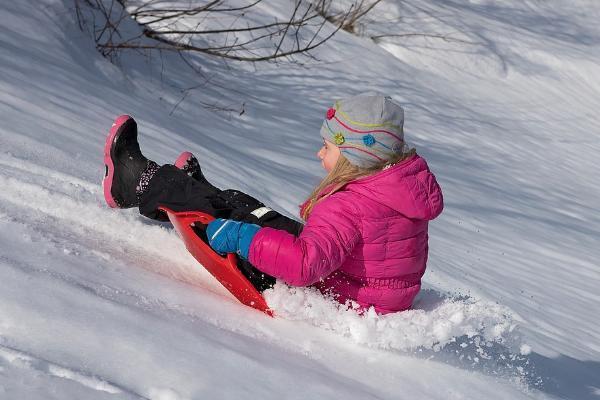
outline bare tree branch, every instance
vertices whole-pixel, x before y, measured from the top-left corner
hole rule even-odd
[[[454,38],[449,35],[451,34],[439,34],[417,33],[405,33],[403,34],[387,34],[370,36],[371,39],[377,43],[382,40],[380,39],[387,38],[416,37],[424,37],[428,38],[441,39],[447,42],[453,42],[469,44],[478,44],[474,42],[461,39]]]
[[[83,18],[81,7],[85,3],[99,18],[94,22],[97,47],[104,55],[112,58],[116,51],[127,49],[185,52],[198,52],[224,59],[255,62],[282,59],[294,60],[294,56],[303,54],[308,57],[313,57],[308,53],[325,42],[341,29],[347,27],[372,9],[380,0],[373,0],[367,4],[365,0],[356,1],[333,16],[324,15],[331,7],[331,0],[318,0],[314,3],[304,0],[296,0],[291,17],[262,24],[250,24],[247,14],[263,0],[253,0],[245,5],[229,5],[227,0],[207,0],[198,5],[191,4],[189,8],[174,6],[165,1],[155,0],[142,1],[138,0],[73,0],[76,4],[76,11],[80,25]],[[141,29],[137,34],[124,35],[122,25],[129,18],[133,19]],[[330,33],[323,35],[322,31],[329,22],[335,24]]]

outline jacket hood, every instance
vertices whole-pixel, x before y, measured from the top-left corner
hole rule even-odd
[[[437,217],[443,209],[443,197],[441,189],[436,180],[435,176],[431,173],[425,160],[418,155],[414,156],[373,175],[361,178],[348,184],[345,189],[362,195],[397,211],[408,218],[431,220]]]

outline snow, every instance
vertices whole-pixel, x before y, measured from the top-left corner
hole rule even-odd
[[[600,6],[593,0],[567,2],[503,1],[388,1],[377,6],[362,33],[367,37],[391,32],[446,35],[446,39],[415,36],[371,40],[341,32],[315,52],[307,64],[228,64],[198,56],[189,59],[205,75],[201,78],[177,57],[129,53],[112,64],[96,51],[88,33],[78,29],[71,1],[43,0],[0,3],[0,321],[0,398],[173,399],[222,398],[366,398],[491,399],[549,398],[596,399],[600,390],[600,330],[597,323],[600,246],[600,187],[595,171],[599,151],[600,63]],[[413,310],[395,315],[355,314],[305,288],[289,288],[280,283],[265,295],[278,317],[273,319],[237,304],[188,254],[173,229],[143,218],[134,210],[110,210],[104,203],[100,183],[103,172],[101,153],[106,132],[115,116],[128,112],[138,120],[142,151],[160,163],[172,162],[182,150],[196,153],[209,180],[219,186],[242,189],[288,215],[297,215],[297,206],[323,174],[314,153],[318,150],[321,118],[333,99],[366,90],[390,94],[406,108],[406,137],[428,161],[444,189],[446,209],[431,225],[428,271]],[[254,20],[289,14],[291,1],[264,6]],[[245,111],[212,112],[205,104]]]

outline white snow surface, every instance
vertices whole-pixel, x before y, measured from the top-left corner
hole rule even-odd
[[[341,31],[301,64],[235,64],[193,55],[187,61],[201,71],[198,75],[176,55],[124,53],[114,65],[97,52],[88,30],[78,28],[73,1],[63,0],[0,2],[0,328],[0,399],[139,399],[168,400],[212,398],[314,399],[501,399],[546,398],[591,399],[600,398],[600,330],[598,322],[600,271],[600,187],[597,170],[600,147],[600,24],[600,4],[596,0],[558,1],[385,1],[376,7],[358,37]],[[341,308],[308,288],[290,288],[280,282],[264,295],[276,314],[274,319],[239,304],[188,254],[171,226],[144,219],[134,210],[111,210],[105,205],[100,184],[103,175],[102,150],[107,131],[116,115],[127,113],[137,118],[143,153],[160,163],[170,163],[183,149],[195,152],[209,180],[221,187],[242,189],[289,216],[297,216],[297,206],[323,175],[315,155],[320,143],[318,128],[333,99],[368,91],[390,94],[406,108],[405,137],[426,158],[445,192],[445,212],[430,225],[430,257],[423,289],[411,311],[384,316]],[[292,1],[263,4],[256,21],[292,13]],[[212,111],[206,104],[245,111]],[[373,40],[367,37],[385,34],[410,34]]]

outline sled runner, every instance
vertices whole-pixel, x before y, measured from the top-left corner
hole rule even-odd
[[[261,294],[240,271],[237,266],[236,254],[230,253],[225,256],[221,256],[212,249],[203,238],[207,238],[203,229],[199,229],[199,225],[206,225],[214,219],[211,215],[196,211],[176,212],[164,207],[160,209],[164,211],[184,242],[187,249],[202,266],[209,272],[231,293],[243,304],[259,310],[273,317],[273,312],[269,308]]]

